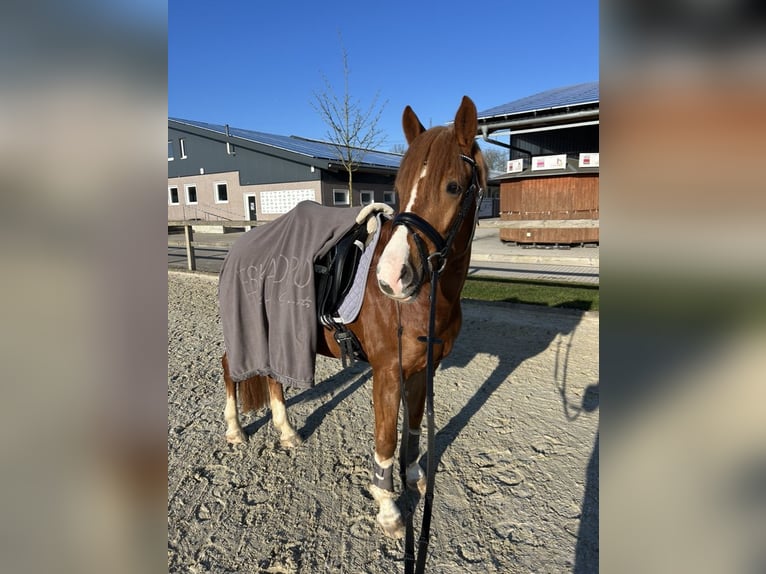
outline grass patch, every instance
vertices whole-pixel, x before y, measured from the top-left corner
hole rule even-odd
[[[559,308],[565,308],[595,311],[599,309],[599,290],[598,286],[557,283],[541,281],[518,280],[486,277],[467,277],[462,293],[462,298],[483,301],[493,301],[519,303]]]

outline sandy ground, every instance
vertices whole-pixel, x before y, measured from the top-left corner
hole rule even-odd
[[[248,444],[235,447],[225,443],[223,409],[225,396],[219,359],[224,349],[216,305],[216,278],[168,272],[168,572],[386,573],[403,571],[403,542],[386,538],[375,522],[376,505],[366,490],[370,480],[372,446],[371,371],[360,363],[343,371],[339,361],[318,357],[315,388],[299,393],[287,390],[288,414],[305,443],[295,451],[281,448],[267,410],[242,417]],[[464,325],[453,354],[440,366],[435,380],[436,456],[438,464],[427,571],[437,573],[549,573],[598,571],[598,315],[507,305],[464,302]],[[418,537],[422,500],[414,516]]]

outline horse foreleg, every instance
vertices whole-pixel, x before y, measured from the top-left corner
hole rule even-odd
[[[402,463],[406,469],[406,483],[408,488],[418,491],[423,496],[426,490],[426,475],[418,461],[420,456],[419,445],[421,422],[424,414],[426,387],[425,370],[413,375],[407,380],[406,389],[409,422],[406,450],[406,460],[402,459]]]
[[[405,532],[405,528],[401,513],[395,502],[395,495],[393,491],[393,473],[394,453],[396,446],[396,428],[400,396],[398,382],[390,377],[374,375],[373,380],[373,404],[375,416],[375,451],[373,465],[373,476],[370,492],[378,505],[377,521],[383,529],[385,534],[393,538],[402,538]]]
[[[298,446],[302,443],[302,439],[289,422],[287,415],[282,384],[275,381],[270,378],[268,380],[269,387],[270,405],[272,416],[272,421],[276,430],[280,432],[280,440],[283,447],[288,448],[293,448]]]
[[[226,389],[226,402],[224,411],[224,415],[227,427],[225,435],[226,439],[229,443],[236,444],[244,443],[246,439],[239,420],[237,401],[237,384],[231,378],[229,372],[227,358],[225,353],[222,358],[222,362],[224,378]]]

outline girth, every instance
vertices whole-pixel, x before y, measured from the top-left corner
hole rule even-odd
[[[361,360],[366,362],[367,358],[356,337],[344,324],[336,319],[339,308],[352,286],[360,260],[365,248],[368,232],[365,224],[357,224],[323,255],[314,262],[318,321],[325,327],[334,331],[333,335],[341,350],[341,358],[345,367],[348,361]]]

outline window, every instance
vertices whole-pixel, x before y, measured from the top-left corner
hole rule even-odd
[[[360,197],[361,205],[367,205],[373,203],[374,199],[374,191],[368,191],[362,190],[360,193]]]
[[[186,204],[197,204],[197,194],[196,185],[185,185],[186,197]]]
[[[172,140],[168,140],[168,161],[172,161],[174,159],[174,155],[173,146]]]
[[[215,203],[228,203],[228,197],[227,182],[217,182],[214,184],[215,188]]]
[[[185,146],[185,139],[180,137],[179,141],[180,149],[180,153],[181,159],[186,159],[187,157]]]
[[[174,186],[172,187],[168,187],[168,203],[171,205],[177,205],[180,203],[179,199],[178,188]]]
[[[344,189],[333,189],[333,205],[349,205],[349,194],[348,190]]]
[[[395,192],[391,191],[385,191],[384,194],[384,202],[389,205],[394,206],[395,206],[396,202],[396,199]]]

